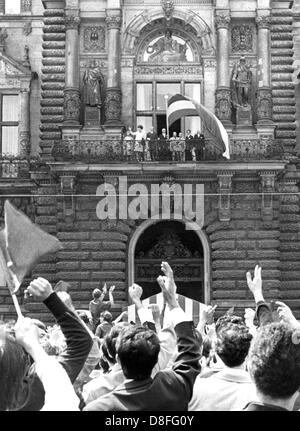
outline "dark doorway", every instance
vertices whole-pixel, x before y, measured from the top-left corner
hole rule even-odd
[[[203,249],[200,239],[194,231],[186,230],[184,223],[176,221],[160,221],[147,229],[140,237],[135,250],[135,282],[139,284],[143,287],[143,293],[142,300],[160,292],[160,288],[156,281],[157,276],[162,274],[160,270],[161,261],[165,260],[169,262],[173,269],[178,293],[189,298],[202,302],[204,294],[203,289],[204,278],[203,261]]]
[[[162,128],[166,128],[166,115],[164,114],[160,114],[156,116],[157,120],[157,132],[159,136],[161,133]],[[169,128],[169,137],[171,137],[174,131],[177,132],[177,137],[178,135],[178,134],[181,130],[181,120],[179,119],[173,123]]]

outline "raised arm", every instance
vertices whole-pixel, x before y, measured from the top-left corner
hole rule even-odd
[[[93,341],[88,331],[79,318],[70,308],[65,305],[53,290],[51,284],[46,280],[40,277],[39,278],[31,282],[27,290],[34,299],[45,302],[44,303],[56,319],[65,337],[66,343],[66,348],[59,357],[59,361],[66,371],[71,381],[74,382],[82,368],[88,356],[93,344]]]
[[[162,290],[165,301],[170,311],[170,318],[174,326],[177,337],[177,345],[178,353],[171,371],[175,374],[179,384],[184,391],[187,404],[191,397],[195,380],[201,369],[199,361],[201,357],[200,350],[202,339],[194,328],[194,324],[180,307],[176,298],[176,285],[174,281],[173,271],[167,262],[162,262],[161,269],[165,276],[159,276],[157,280]]]
[[[272,312],[271,312],[270,308],[265,301],[263,296],[262,289],[262,281],[261,272],[262,268],[258,265],[255,265],[253,280],[250,272],[246,272],[246,277],[248,286],[254,297],[256,305],[256,314],[258,321],[259,326],[263,326],[269,323],[273,322]]]

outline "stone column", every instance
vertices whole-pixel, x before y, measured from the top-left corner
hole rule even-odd
[[[272,100],[270,72],[270,21],[271,19],[269,15],[256,16],[256,21],[258,29],[258,76],[257,105],[257,111],[258,123],[264,122],[271,122],[272,118]]]
[[[108,66],[107,85],[105,107],[106,123],[104,124],[111,126],[119,126],[121,123],[121,113],[122,101],[120,85],[120,38],[121,16],[121,9],[107,9],[106,23],[107,25],[107,35],[108,57]]]
[[[216,13],[215,17],[215,21],[217,36],[217,79],[216,102],[216,114],[221,121],[225,124],[231,125],[231,98],[230,79],[229,56],[229,31],[230,19],[229,11],[225,13],[222,10],[222,13]]]
[[[21,96],[21,113],[19,135],[19,152],[21,156],[26,156],[30,154],[30,91],[29,87],[21,89],[20,98]]]
[[[79,14],[79,10],[75,9],[76,10],[66,10],[65,16],[66,34],[65,68],[65,79],[64,102],[64,126],[79,126],[80,116],[80,99],[79,76],[79,27],[80,21]]]

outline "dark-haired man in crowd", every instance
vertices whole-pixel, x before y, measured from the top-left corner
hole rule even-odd
[[[119,411],[152,411],[156,410],[165,411],[186,411],[192,394],[192,390],[195,379],[200,370],[199,362],[201,341],[193,326],[193,322],[190,322],[184,311],[179,306],[176,297],[176,288],[171,267],[164,261],[161,268],[166,277],[158,277],[158,281],[162,290],[166,303],[170,311],[170,318],[174,324],[177,340],[178,355],[171,369],[158,372],[152,380],[151,373],[157,362],[160,349],[159,339],[154,331],[140,325],[129,326],[119,335],[116,348],[118,361],[119,361],[126,379],[124,383],[108,394],[88,404],[84,410]],[[151,312],[143,307],[141,300],[142,289],[136,285],[130,287],[130,294],[139,312]]]
[[[298,322],[294,317],[290,309],[283,303],[277,301],[278,309],[278,314],[282,321],[280,322],[272,322],[272,314],[263,297],[262,288],[261,268],[256,265],[253,280],[249,271],[247,274],[247,280],[248,286],[253,294],[257,307],[257,314],[260,327],[251,345],[248,364],[250,374],[256,387],[256,399],[249,403],[244,410],[249,411],[284,411],[293,410],[296,399],[299,395],[300,383],[300,327]]]
[[[246,369],[246,361],[252,337],[246,325],[240,317],[231,315],[226,315],[219,318],[216,324],[216,352],[225,365],[224,369],[207,378],[197,377],[193,391],[193,396],[189,405],[189,411],[221,411],[240,410],[255,397],[255,388]]]

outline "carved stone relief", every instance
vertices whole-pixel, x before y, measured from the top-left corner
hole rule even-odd
[[[231,35],[231,43],[232,51],[233,53],[242,52],[253,52],[253,29],[251,26],[247,25],[237,25],[232,28]]]
[[[104,52],[105,48],[105,31],[104,27],[100,26],[94,26],[92,27],[86,27],[84,30],[83,41],[84,51],[91,52]]]

